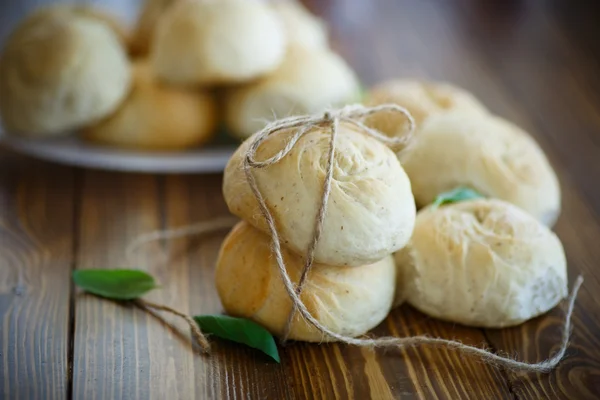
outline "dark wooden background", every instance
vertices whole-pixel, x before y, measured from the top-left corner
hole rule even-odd
[[[139,234],[155,229],[178,226],[228,214],[220,192],[221,176],[162,176],[110,173],[59,166],[0,151],[0,399],[202,399],[219,398],[242,399],[364,399],[413,398],[468,399],[534,399],[555,398],[594,399],[600,397],[600,35],[597,9],[592,1],[366,0],[313,0],[307,5],[330,22],[335,49],[345,56],[367,84],[393,77],[424,77],[451,81],[474,92],[495,112],[516,122],[536,136],[561,177],[564,211],[555,229],[566,247],[571,279],[582,272],[586,279],[576,304],[573,338],[566,360],[551,374],[516,375],[454,352],[427,348],[382,352],[337,345],[293,344],[281,349],[281,365],[243,346],[216,341],[210,357],[193,354],[188,341],[156,319],[140,311],[79,294],[69,281],[72,269],[128,267],[123,250]],[[147,245],[136,267],[148,269],[164,286],[148,297],[193,314],[222,312],[213,283],[213,264],[223,235]],[[481,331],[436,321],[405,306],[395,310],[373,333],[380,335],[411,335],[424,333],[481,345],[531,361],[547,358],[559,338],[562,307],[513,329]],[[26,8],[22,2],[0,2],[2,27]],[[185,325],[175,323],[187,337]]]

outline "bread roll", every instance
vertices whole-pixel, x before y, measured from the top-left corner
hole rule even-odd
[[[400,105],[408,110],[415,120],[418,129],[429,117],[442,113],[449,112],[486,113],[485,107],[470,93],[462,89],[447,83],[397,79],[383,82],[375,86],[368,92],[364,103],[368,106],[375,106],[388,103]],[[378,113],[365,120],[368,125],[392,137],[400,135],[406,132],[407,122],[405,118],[397,113]]]
[[[124,48],[117,35],[103,20],[89,16],[85,13],[71,12],[61,8],[40,10],[24,20],[10,36],[0,57],[0,111],[5,129],[10,132],[33,136],[50,136],[66,133],[70,130],[95,121],[113,112],[125,97],[130,87],[130,68]]]
[[[51,5],[40,7],[30,14],[26,19],[21,22],[20,27],[28,26],[32,27],[50,18],[89,18],[105,24],[117,35],[124,46],[128,44],[129,40],[129,35],[123,21],[119,20],[115,15],[95,6],[88,4],[55,3]]]
[[[296,0],[278,0],[273,2],[273,6],[282,20],[287,34],[288,42],[289,43],[310,48],[319,48],[323,49],[328,48],[328,31],[324,21],[314,15],[303,6],[302,3]]]
[[[284,57],[286,42],[284,28],[276,13],[268,5],[256,0],[207,0],[203,1],[181,1],[169,8],[159,22],[152,46],[151,54],[153,66],[161,78],[171,83],[190,84],[210,84],[243,82],[266,74],[276,69]]]
[[[89,140],[110,145],[149,150],[178,150],[202,144],[211,139],[216,131],[216,108],[213,98],[205,92],[166,85],[156,80],[149,65],[142,60],[135,64],[133,72],[133,87],[131,93],[116,112],[99,122],[84,129],[82,134]]]
[[[249,318],[262,325],[278,337],[282,335],[292,306],[270,248],[270,238],[244,222],[240,222],[224,241],[219,254],[216,270],[216,284],[220,299],[227,313],[235,316]],[[379,324],[388,315],[394,294],[396,272],[392,255],[388,256],[373,264],[352,268],[338,267],[321,264],[314,264],[300,297],[309,311],[322,325],[339,334],[355,337],[365,333]],[[290,330],[289,339],[313,342],[332,341],[317,331],[297,314]],[[291,282],[298,283],[304,264],[303,258],[283,249],[284,260]]]
[[[76,16],[91,18],[94,18],[104,23],[114,31],[120,39],[122,44],[125,46],[129,46],[130,36],[123,22],[119,20],[116,16],[93,6],[84,4],[57,4],[52,6],[55,8],[62,6],[66,9],[70,9],[72,13]]]
[[[372,263],[403,247],[410,238],[415,218],[415,206],[409,180],[393,152],[383,144],[345,123],[340,123],[336,143],[333,177],[322,234],[315,255],[316,262],[341,266],[359,266]],[[303,257],[313,236],[315,220],[321,202],[330,138],[330,129],[317,126],[304,135],[281,161],[268,167],[252,170],[259,188],[274,219],[283,244]],[[241,145],[231,158],[225,170],[223,185],[224,197],[231,212],[264,232],[268,232],[268,228],[245,176],[243,169],[243,162],[252,138]],[[283,148],[294,131],[288,130],[273,134],[261,144],[254,159],[264,160],[274,155]]]
[[[520,207],[548,226],[552,226],[560,213],[561,196],[558,180],[544,153],[533,139],[518,127],[498,117],[487,115],[449,113],[430,118],[417,133],[411,146],[399,156],[401,163],[409,176],[417,205],[421,207],[431,203],[441,193],[463,185],[469,187],[488,197],[503,199]]]
[[[430,316],[466,325],[489,328],[498,328],[516,325],[548,311],[567,295],[567,281],[566,260],[561,242],[554,233],[522,210],[504,201],[482,199],[451,204],[435,209],[428,207],[418,213],[414,232],[409,245],[395,255],[402,279],[405,283],[400,289],[411,305]]]
[[[138,57],[146,56],[150,50],[150,46],[154,32],[159,20],[168,8],[180,0],[145,0],[143,4],[134,29],[133,32],[130,45],[130,51],[133,56]]]
[[[311,114],[324,111],[325,108],[344,105],[358,100],[359,88],[357,79],[354,73],[344,60],[336,54],[326,49],[310,49],[299,46],[291,46],[288,51],[285,60],[275,72],[263,79],[245,86],[231,90],[227,98],[227,124],[232,133],[245,139],[265,126],[268,121],[293,115]]]

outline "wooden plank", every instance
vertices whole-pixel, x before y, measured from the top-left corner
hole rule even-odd
[[[12,155],[0,149],[0,399],[62,399],[68,396],[68,374],[70,279],[73,239],[73,170]]]
[[[212,340],[213,351],[209,357],[194,357],[193,362],[194,377],[193,381],[196,398],[259,398],[270,397],[280,399],[290,398],[291,394],[282,366],[271,361],[258,352],[243,346],[216,340]],[[177,255],[170,267],[170,271],[176,270],[182,275],[170,294],[180,296],[179,290],[189,293],[188,303],[190,311],[193,315],[223,313],[214,282],[214,267],[220,245],[227,231],[218,234],[186,238],[173,241],[168,245],[173,255]],[[230,214],[221,195],[221,174],[207,176],[171,176],[166,178],[165,190],[166,226],[177,227]],[[288,362],[283,355],[282,364]]]
[[[166,398],[167,392],[177,399],[182,391],[188,393],[193,384],[192,363],[189,341],[183,340],[165,325],[140,310],[82,294],[77,296],[75,308],[74,362],[73,367],[73,397],[79,399],[95,399],[118,398],[136,399]],[[147,255],[133,265],[126,259],[125,248],[138,234],[161,228],[160,198],[160,179],[150,176],[97,172],[86,172],[83,179],[80,212],[78,217],[79,235],[79,250],[77,256],[77,268],[137,268],[147,270],[157,277],[163,287],[147,297],[187,311],[185,294],[177,297],[178,290],[172,290],[178,272],[174,270],[169,273],[167,267],[152,263],[151,259],[160,260],[162,254],[158,242],[144,246],[143,253]]]
[[[184,332],[185,340],[151,317],[139,310],[124,307],[88,296],[83,296],[77,299],[76,313],[74,376],[74,398],[215,398],[260,397],[266,394],[277,394],[277,398],[289,398],[288,389],[281,367],[267,360],[254,350],[214,340],[212,355],[204,356],[192,352],[186,326],[176,319],[165,318]],[[137,235],[163,227],[178,227],[228,213],[221,197],[220,176],[156,178],[152,177],[91,172],[86,174],[83,190],[79,261],[78,268],[113,268],[126,266],[125,248]],[[192,314],[218,313],[222,311],[214,285],[214,262],[225,232],[207,237],[193,237],[145,245],[138,253],[140,259],[134,266],[148,271],[159,280],[162,288],[148,295],[149,300],[169,305]]]

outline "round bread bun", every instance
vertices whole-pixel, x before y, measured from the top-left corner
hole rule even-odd
[[[278,0],[273,2],[273,7],[276,11],[283,22],[287,34],[288,42],[295,45],[299,45],[310,48],[319,48],[323,49],[329,47],[328,38],[328,31],[325,23],[319,18],[314,15],[303,6],[303,4],[295,0]]]
[[[432,317],[476,327],[499,328],[516,325],[548,311],[567,295],[567,281],[566,258],[559,238],[545,226],[520,209],[504,201],[483,199],[456,203],[436,208],[427,207],[418,213],[414,232],[409,245],[395,255],[398,271],[404,283],[398,290],[404,294],[408,303]]]
[[[176,3],[178,0],[145,0],[143,4],[134,29],[132,35],[130,45],[130,53],[135,57],[143,57],[148,55],[154,32],[159,20],[169,7]]]
[[[216,106],[213,98],[207,93],[196,90],[166,85],[156,80],[150,67],[147,62],[140,61],[133,65],[133,87],[131,92],[117,111],[99,122],[84,129],[83,136],[89,140],[109,145],[146,150],[178,150],[200,145],[210,140],[216,131]]]
[[[265,327],[276,336],[282,336],[293,304],[286,291],[275,260],[271,253],[270,237],[252,227],[247,222],[240,222],[230,233],[224,241],[219,254],[216,270],[216,285],[220,299],[227,313],[239,317],[249,318]],[[388,256],[373,264],[353,268],[339,267],[322,264],[313,265],[301,295],[302,301],[310,312],[322,325],[339,334],[355,337],[364,334],[385,319],[390,310],[395,290],[396,269],[392,255]],[[290,330],[289,339],[312,342],[332,341],[330,337],[324,336],[297,314]],[[298,283],[304,264],[303,258],[283,249],[282,254],[291,282]]]
[[[58,9],[61,6],[66,9],[70,9],[74,16],[93,18],[104,23],[112,29],[117,35],[124,46],[128,46],[130,41],[130,36],[123,22],[119,20],[116,16],[103,10],[94,7],[90,5],[82,4],[58,4],[56,5],[50,6]]]
[[[366,106],[375,106],[388,103],[400,105],[408,110],[414,118],[418,129],[429,117],[442,113],[449,112],[486,113],[487,111],[483,104],[471,94],[463,89],[444,82],[433,82],[397,79],[383,82],[373,87],[368,93],[364,102]],[[389,136],[394,137],[406,132],[407,122],[404,117],[396,113],[389,112],[376,114],[366,119],[367,125]]]
[[[285,53],[286,39],[283,25],[275,12],[269,5],[257,0],[205,0],[203,1],[181,1],[169,8],[159,21],[153,40],[151,52],[153,66],[160,77],[168,82],[183,84],[213,84],[238,83],[259,77],[275,70],[282,61]]]
[[[267,121],[292,115],[312,114],[323,111],[328,107],[340,106],[358,101],[359,89],[358,80],[352,70],[341,57],[327,49],[311,49],[299,46],[290,46],[284,61],[277,70],[265,78],[250,84],[229,91],[226,101],[226,117],[228,127],[233,134],[245,139],[265,126]]]
[[[338,130],[332,183],[321,237],[315,253],[315,262],[341,266],[359,266],[372,263],[401,248],[407,243],[412,232],[416,212],[410,182],[393,151],[377,140],[356,130],[352,125],[340,123]],[[301,137],[290,152],[277,163],[265,168],[253,169],[253,175],[273,217],[283,244],[300,256],[304,256],[312,239],[315,221],[321,202],[329,149],[330,128],[314,127]],[[242,144],[234,154],[225,169],[223,185],[224,198],[231,212],[264,232],[270,232],[243,170],[243,161],[252,139]],[[259,147],[254,159],[265,160],[283,149],[295,130],[290,129],[271,134]]]
[[[485,196],[505,200],[520,207],[548,226],[552,226],[559,216],[561,204],[561,194],[558,180],[544,153],[531,136],[510,122],[491,115],[448,113],[430,118],[417,133],[410,147],[405,152],[399,154],[399,158],[411,181],[414,196],[419,208],[428,205],[440,194],[460,186],[470,187]]]
[[[56,3],[51,5],[40,7],[30,14],[20,25],[20,27],[30,26],[31,27],[50,18],[89,18],[105,24],[117,35],[124,46],[128,45],[130,38],[124,23],[115,15],[102,9],[89,4]]]
[[[71,130],[98,120],[114,111],[128,93],[130,85],[130,66],[123,46],[114,30],[102,19],[80,12],[71,12],[66,8],[53,8],[40,10],[24,20],[10,36],[0,57],[0,112],[5,130],[11,133],[33,136],[53,136],[67,133]]]

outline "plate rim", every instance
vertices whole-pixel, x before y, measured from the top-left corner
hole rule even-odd
[[[150,173],[167,173],[171,174],[182,173],[194,173],[203,174],[223,172],[228,161],[235,151],[237,147],[225,144],[209,144],[201,148],[169,152],[151,151],[145,152],[88,144],[73,134],[52,138],[34,138],[18,137],[7,134],[0,129],[0,144],[17,152],[50,162],[70,166],[112,171]],[[82,149],[86,151],[85,155],[80,154]]]

